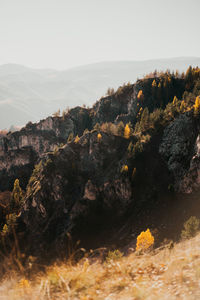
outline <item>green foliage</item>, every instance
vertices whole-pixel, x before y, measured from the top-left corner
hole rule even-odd
[[[149,127],[149,111],[147,107],[146,106],[142,113],[140,123],[140,127],[141,131],[144,131],[148,129]]]
[[[122,258],[124,254],[119,250],[117,249],[113,251],[109,251],[108,254],[106,258],[106,262],[109,263],[113,261],[116,261]]]
[[[197,217],[193,216],[191,216],[184,224],[184,228],[181,233],[181,238],[184,239],[188,239],[195,236],[200,228],[200,221]]]
[[[160,108],[158,109],[156,109],[150,114],[149,119],[150,124],[154,129],[158,129],[162,123],[163,117],[164,114],[162,109]]]

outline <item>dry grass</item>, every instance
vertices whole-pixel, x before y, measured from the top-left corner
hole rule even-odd
[[[115,299],[120,300],[126,300],[130,299],[141,300],[179,299],[184,300],[200,299],[200,233],[195,238],[176,244],[173,249],[166,248],[161,250],[157,250],[147,254],[139,255],[132,253],[126,256],[103,263],[85,258],[75,265],[68,263],[56,264],[46,269],[45,273],[38,274],[29,280],[11,273],[4,280],[0,285],[0,300],[17,299],[60,299],[77,300],[75,299],[90,300],[94,299],[101,300],[110,300]]]

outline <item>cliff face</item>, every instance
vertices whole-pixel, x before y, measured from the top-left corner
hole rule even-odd
[[[199,141],[200,125],[200,118],[194,114],[194,100],[191,96],[192,104],[185,108],[189,104],[183,103],[176,98],[172,101],[175,95],[181,98],[185,88],[185,82],[183,78],[169,77],[168,72],[165,77],[146,78],[142,80],[138,80],[136,84],[121,87],[112,95],[102,98],[90,109],[77,107],[60,117],[50,117],[36,124],[29,123],[20,131],[0,137],[0,190],[12,189],[14,179],[19,178],[22,186],[26,188],[25,203],[18,221],[25,224],[27,234],[31,241],[35,241],[35,245],[41,245],[45,242],[54,242],[68,231],[79,235],[90,228],[109,228],[127,216],[135,217],[140,214],[144,207],[154,207],[162,201],[163,195],[172,194],[178,192],[190,192],[199,185],[200,179]],[[92,129],[96,123],[101,124],[107,122],[117,125],[120,121],[126,123],[130,122],[136,130],[127,137],[123,133],[98,130]],[[67,143],[70,133],[81,138]],[[40,162],[32,173],[35,164]],[[142,92],[142,97],[137,96]],[[154,114],[149,115],[148,111]],[[158,87],[155,91],[154,86]]]
[[[14,179],[19,178],[22,187],[25,188],[34,166],[44,154],[55,149],[55,147],[61,144],[66,144],[68,138],[71,132],[74,136],[78,135],[81,136],[85,129],[91,129],[97,122],[101,123],[106,122],[112,122],[120,115],[128,112],[128,105],[133,87],[131,86],[127,91],[123,92],[121,96],[112,97],[112,96],[105,97],[94,105],[93,109],[89,109],[78,107],[72,109],[62,117],[50,117],[35,124],[29,123],[23,128],[20,131],[8,134],[0,137],[0,190],[12,190]]]
[[[171,189],[172,185],[174,190],[180,192],[190,192],[199,185],[199,150],[198,146],[199,122],[194,120],[192,113],[188,113],[176,119],[162,131],[155,135],[148,143],[144,144],[143,151],[135,157],[131,157],[127,149],[130,142],[136,143],[135,138],[127,139],[102,132],[100,141],[97,136],[98,132],[93,131],[83,135],[77,143],[73,141],[62,147],[55,154],[49,153],[44,157],[33,179],[31,177],[26,194],[25,206],[20,218],[25,223],[30,238],[42,244],[46,242],[53,242],[67,232],[76,233],[79,237],[90,228],[97,230],[107,225],[109,229],[126,215],[130,215],[134,219],[145,206],[154,207],[163,201],[163,196],[172,193]],[[122,168],[127,165],[127,170]]]
[[[34,166],[39,159],[47,152],[52,151],[62,143],[66,143],[70,133],[81,135],[86,127],[87,124],[90,129],[90,119],[88,110],[78,107],[73,109],[63,117],[50,117],[35,124],[29,123],[19,131],[13,133],[9,133],[5,136],[0,138],[0,190],[5,190],[12,189],[14,180],[18,177],[23,188],[25,188]]]
[[[0,190],[12,190],[14,179],[19,178],[22,187],[25,188],[34,166],[42,157],[44,153],[54,150],[56,146],[66,143],[70,133],[81,136],[85,129],[91,130],[96,123],[112,122],[117,124],[120,120],[126,123],[130,122],[134,125],[137,122],[138,104],[137,94],[142,88],[145,98],[141,100],[140,107],[148,107],[150,113],[156,107],[153,101],[152,90],[152,83],[153,79],[138,80],[136,84],[120,87],[116,92],[111,95],[101,99],[90,109],[78,107],[72,109],[62,117],[50,117],[35,124],[29,123],[18,132],[9,133],[5,136],[0,137]],[[175,95],[182,95],[183,91],[183,80],[177,79],[173,88],[170,92],[172,97]]]

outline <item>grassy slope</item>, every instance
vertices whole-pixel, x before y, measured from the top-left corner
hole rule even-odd
[[[95,299],[101,300],[106,299],[124,299],[152,299],[183,299],[200,299],[200,233],[195,238],[176,244],[173,249],[166,248],[162,249],[158,249],[150,253],[138,256],[134,252],[117,260],[102,263],[97,260],[93,260],[85,258],[76,265],[72,265],[69,263],[56,264],[51,266],[43,273],[35,275],[28,280],[21,276],[15,274],[9,275],[0,283],[0,299],[74,299],[90,300]]]

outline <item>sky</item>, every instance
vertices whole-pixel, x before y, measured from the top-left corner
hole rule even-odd
[[[0,0],[0,64],[11,63],[21,64],[35,68],[43,68],[66,69],[81,65],[104,61],[133,60],[142,60],[189,56],[200,57],[199,20],[200,0],[75,0]]]

